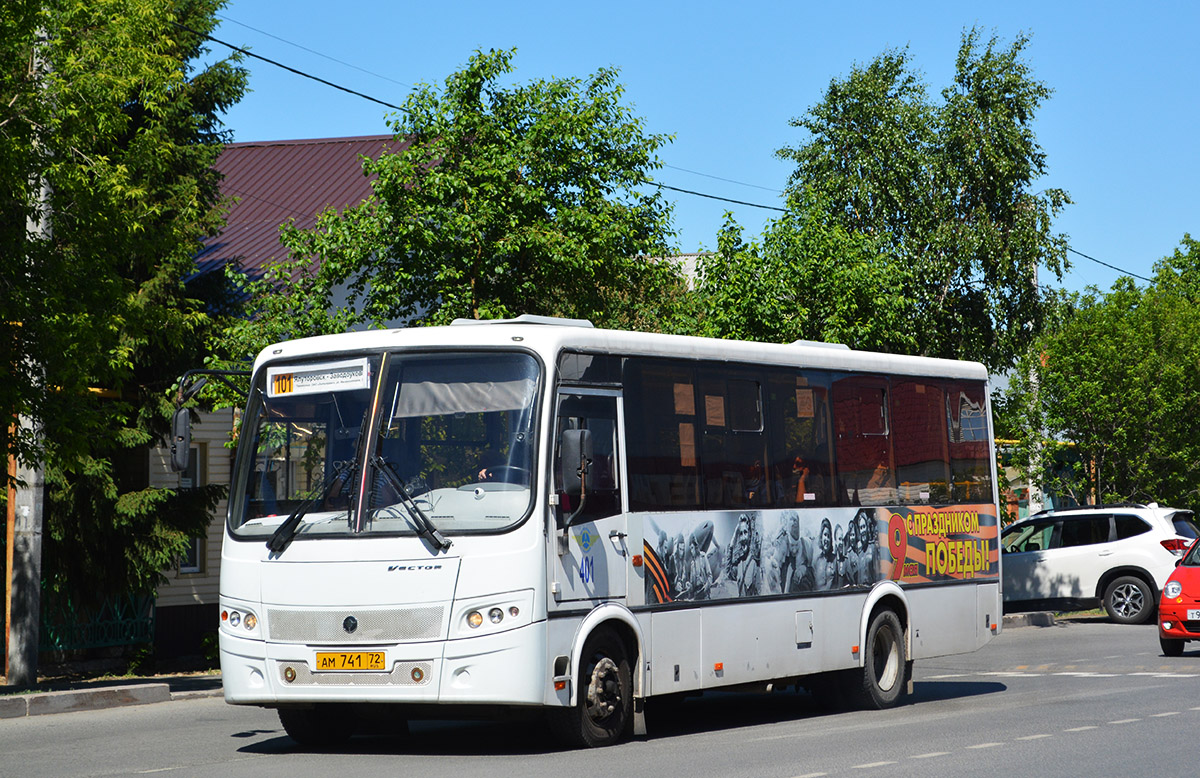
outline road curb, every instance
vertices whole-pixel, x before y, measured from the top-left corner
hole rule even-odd
[[[1031,626],[1046,627],[1055,625],[1056,621],[1054,613],[1050,612],[1029,612],[1031,613],[1008,614],[1003,617],[1003,626],[1005,629]]]
[[[119,685],[95,688],[19,694],[0,697],[0,720],[22,717],[97,710],[118,707],[222,696],[222,688],[177,691],[173,693],[168,683],[145,683],[141,684]]]
[[[148,704],[169,701],[171,697],[170,686],[165,683],[148,683],[135,685],[107,687],[91,689],[49,692],[26,695],[29,716],[93,710],[122,706]]]

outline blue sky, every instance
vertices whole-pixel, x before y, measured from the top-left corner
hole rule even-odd
[[[1194,53],[1200,26],[1200,3],[1022,2],[973,3],[644,2],[471,2],[411,3],[368,0],[339,4],[313,0],[231,0],[214,37],[396,105],[417,82],[440,83],[477,49],[517,48],[515,81],[552,76],[585,76],[604,66],[619,67],[627,101],[653,132],[674,134],[675,140],[659,152],[665,166],[656,178],[668,186],[777,207],[791,167],[773,156],[776,149],[804,141],[801,133],[787,124],[821,99],[830,82],[889,48],[906,48],[934,96],[952,81],[954,60],[964,27],[978,26],[1008,44],[1019,31],[1033,36],[1025,56],[1035,75],[1055,91],[1035,119],[1034,128],[1048,161],[1048,172],[1034,188],[1063,187],[1075,201],[1056,219],[1055,230],[1068,234],[1073,249],[1137,275],[1150,276],[1154,262],[1173,251],[1186,231],[1200,237],[1200,71]],[[386,133],[387,109],[248,58],[252,91],[224,117],[237,142]],[[771,211],[670,192],[681,251],[712,248],[725,211],[731,209],[750,237],[759,234]],[[1075,255],[1063,283],[1068,289],[1107,288],[1121,273]]]

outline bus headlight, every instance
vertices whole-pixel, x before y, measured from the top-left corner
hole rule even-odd
[[[473,598],[455,603],[455,614],[451,622],[450,637],[472,637],[506,631],[526,626],[531,623],[531,616],[533,612],[533,602],[532,589],[495,595]]]
[[[226,607],[221,609],[220,618],[220,626],[225,631],[244,636],[256,634],[258,620],[256,614],[244,608],[236,608]]]

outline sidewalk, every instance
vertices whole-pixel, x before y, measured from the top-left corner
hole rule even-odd
[[[92,710],[129,705],[137,705],[203,697],[222,696],[222,683],[220,674],[176,674],[157,676],[108,678],[93,680],[49,680],[41,682],[33,689],[21,689],[6,685],[6,679],[0,682],[0,720],[19,717]]]

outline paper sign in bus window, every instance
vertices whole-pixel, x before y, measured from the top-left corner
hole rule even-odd
[[[681,423],[679,426],[679,443],[681,466],[688,468],[696,466],[696,455],[695,432],[694,425],[690,423]]]
[[[674,386],[674,401],[675,413],[678,415],[691,416],[695,416],[695,406],[693,388],[692,384],[684,383],[676,383]]]
[[[705,395],[705,402],[706,424],[710,427],[725,427],[725,410],[724,397],[720,395]]]
[[[796,391],[796,396],[797,418],[813,418],[815,415],[813,390],[799,387]]]

